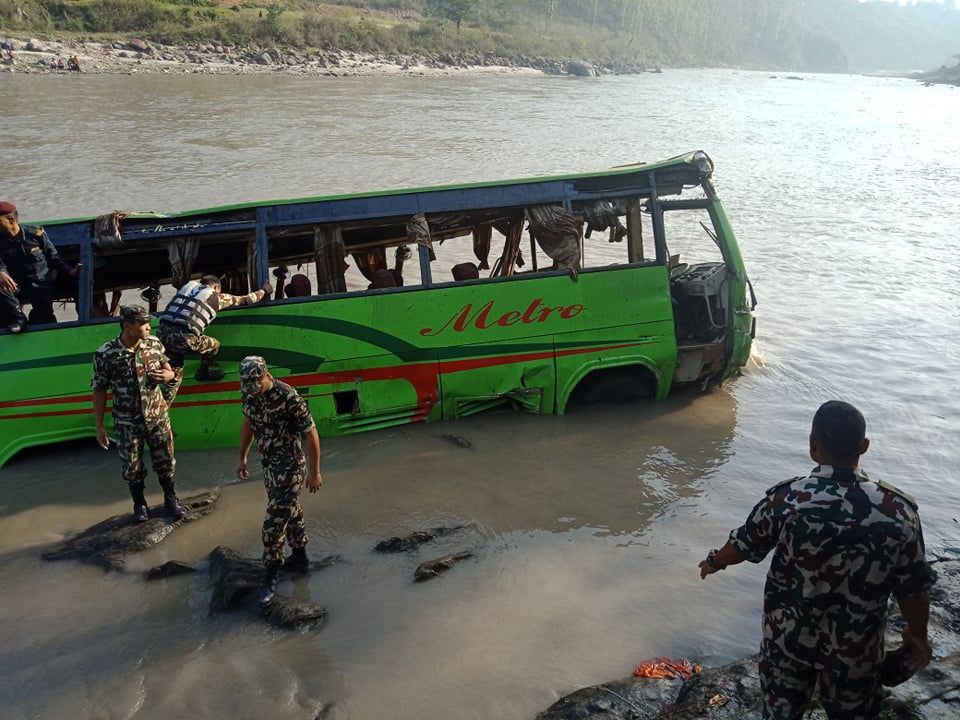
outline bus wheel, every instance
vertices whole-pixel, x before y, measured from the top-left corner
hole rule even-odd
[[[627,403],[655,397],[655,382],[651,372],[643,367],[634,366],[595,370],[588,375],[577,385],[571,396],[571,401],[577,404],[616,403]]]

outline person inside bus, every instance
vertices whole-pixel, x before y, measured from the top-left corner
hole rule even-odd
[[[371,284],[368,287],[368,289],[379,289],[397,287],[396,279],[390,269],[382,268],[374,272]]]
[[[479,270],[476,264],[471,262],[465,262],[453,266],[451,270],[453,278],[455,282],[463,282],[463,281],[479,279]]]
[[[121,298],[121,291],[112,291],[111,301],[109,305],[107,304],[106,293],[94,293],[91,306],[91,317],[99,319],[118,316]]]
[[[407,245],[398,246],[395,252],[395,263],[393,268],[388,269],[394,278],[395,286],[400,287],[404,286],[404,281],[402,273],[404,262],[412,256],[412,252]]]
[[[298,273],[292,276],[290,283],[285,286],[285,294],[287,298],[304,297],[312,296],[312,289],[310,281],[306,275]]]
[[[20,333],[29,321],[22,308],[23,303],[31,305],[29,322],[33,324],[57,323],[52,307],[56,292],[58,275],[76,279],[80,269],[80,263],[72,267],[62,259],[42,227],[20,226],[17,206],[10,202],[2,201],[0,205],[0,321],[10,333]]]

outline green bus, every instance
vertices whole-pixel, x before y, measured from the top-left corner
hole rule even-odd
[[[236,442],[239,416],[238,361],[248,354],[264,355],[275,374],[304,395],[323,435],[335,435],[416,422],[456,419],[505,405],[533,413],[564,413],[571,403],[663,397],[680,386],[704,389],[736,374],[748,359],[754,334],[753,295],[730,223],[712,182],[713,162],[700,151],[656,163],[628,165],[600,172],[234,205],[173,213],[119,213],[43,223],[63,258],[82,264],[77,280],[60,284],[60,322],[0,336],[0,467],[23,448],[94,436],[90,384],[93,351],[118,333],[116,318],[104,311],[106,296],[148,304],[155,313],[180,285],[205,273],[221,275],[224,292],[244,293],[272,279],[277,290],[261,303],[222,311],[206,331],[222,343],[219,362],[227,374],[216,382],[194,380],[197,359],[187,359],[184,382],[170,409],[179,449],[226,447]]]

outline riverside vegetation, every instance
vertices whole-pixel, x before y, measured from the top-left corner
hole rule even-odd
[[[422,55],[432,60],[446,54],[453,64],[505,64],[528,67],[580,57],[593,64],[628,72],[655,66],[707,66],[828,71],[909,70],[940,65],[955,52],[955,38],[960,36],[960,11],[950,5],[927,3],[903,7],[891,3],[850,0],[722,0],[706,4],[691,0],[429,0],[342,0],[338,2],[251,0],[0,0],[0,34],[64,41],[85,38],[103,43],[140,38],[159,45],[196,47],[206,45],[259,50],[349,52],[398,57]]]

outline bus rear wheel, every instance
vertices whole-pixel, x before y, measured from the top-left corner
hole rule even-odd
[[[623,404],[654,397],[656,390],[655,381],[650,371],[642,366],[633,366],[595,370],[581,380],[571,395],[571,401],[576,404],[585,405],[604,403]]]

